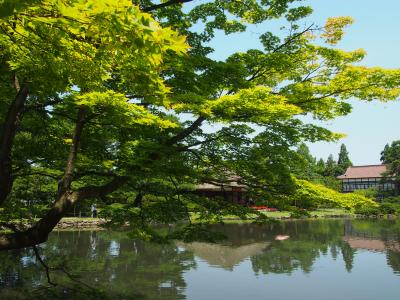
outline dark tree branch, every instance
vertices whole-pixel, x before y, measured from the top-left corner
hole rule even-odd
[[[289,37],[286,41],[277,47],[272,50],[272,53],[275,53],[282,49],[304,34],[309,31],[315,30],[311,28],[315,25],[313,24],[312,24],[306,28],[302,31]]]
[[[98,171],[92,171],[88,170],[88,171],[76,173],[74,176],[74,179],[78,179],[87,176],[92,176],[109,177],[115,177],[116,175],[116,174],[112,172]]]
[[[181,4],[193,1],[194,0],[171,0],[166,2],[158,4],[157,4],[147,7],[142,8],[141,10],[144,12],[150,12],[159,9],[174,5],[179,4]]]
[[[80,107],[78,111],[78,117],[77,115],[76,125],[73,136],[69,154],[67,160],[65,172],[63,177],[60,181],[58,187],[58,195],[61,195],[70,189],[71,183],[73,179],[73,175],[74,167],[76,159],[78,153],[78,149],[83,129],[85,122],[86,114],[86,110],[84,107]]]
[[[314,30],[313,28],[314,24],[312,24],[306,28],[302,31],[289,37],[286,41],[275,48],[269,53],[276,53],[284,48],[289,45],[298,38],[300,37],[307,32],[310,31]],[[265,60],[259,64],[260,66],[247,80],[247,81],[251,81],[264,75],[268,72],[265,70],[263,65],[265,62]]]
[[[34,251],[35,255],[37,259],[44,268],[45,270],[48,283],[53,286],[56,286],[56,284],[51,281],[50,274],[50,269],[46,263],[45,263],[41,257],[39,252],[36,246],[37,245],[33,245],[32,247]]]
[[[14,76],[14,85],[17,93],[12,104],[11,104],[7,113],[5,121],[2,125],[0,139],[0,205],[4,202],[11,191],[13,183],[12,170],[12,147],[17,130],[28,95],[28,87],[27,83],[23,83],[21,87],[17,77],[18,76]]]
[[[79,280],[78,280],[71,274],[62,267],[56,267],[58,268],[50,267],[48,266],[41,257],[38,249],[36,245],[32,246],[34,252],[37,259],[44,268],[45,270],[48,283],[53,286],[57,286],[57,284],[51,281],[50,273],[51,269],[53,271],[60,271],[66,275],[70,280],[82,285],[90,289],[95,290],[93,287]]]
[[[186,128],[182,131],[165,142],[165,145],[170,146],[171,146],[186,138],[198,128],[199,128],[204,121],[205,121],[205,118],[201,116],[199,116],[190,126]]]
[[[46,241],[50,232],[51,232],[61,219],[75,204],[88,198],[101,197],[113,192],[126,183],[127,183],[129,178],[121,176],[115,178],[110,182],[100,186],[89,186],[81,188],[75,191],[68,190],[59,196],[45,216],[40,219],[37,223],[27,230],[20,232],[0,234],[0,250],[21,249],[19,248],[31,247]]]
[[[37,175],[51,178],[55,180],[59,180],[60,178],[61,177],[53,174],[49,174],[44,172],[30,172],[28,173],[22,173],[13,175],[13,179],[17,178],[18,177],[24,177],[33,176]]]

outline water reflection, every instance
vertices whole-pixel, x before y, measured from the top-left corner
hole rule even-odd
[[[343,271],[347,272],[349,280],[358,281],[360,275],[354,274],[356,258],[371,255],[385,256],[386,264],[378,263],[376,272],[393,276],[400,274],[400,222],[385,220],[312,220],[263,225],[237,225],[231,224],[214,226],[212,230],[217,230],[227,235],[227,240],[220,244],[178,242],[167,245],[152,244],[128,239],[124,232],[92,231],[54,232],[48,241],[40,250],[46,262],[51,266],[64,268],[80,277],[73,277],[77,281],[73,281],[61,271],[52,271],[51,275],[53,280],[58,283],[57,288],[41,289],[48,286],[45,273],[30,249],[0,253],[0,299],[33,299],[37,298],[94,299],[104,298],[117,299],[183,299],[193,297],[193,287],[202,283],[191,279],[196,274],[200,274],[204,268],[210,274],[219,268],[227,277],[240,275],[253,284],[259,276],[276,276],[280,274],[299,279],[300,274],[319,275],[321,265],[332,275]],[[337,260],[343,262],[342,271],[335,268]],[[290,277],[272,277],[283,282]],[[224,291],[215,290],[215,295],[223,295]],[[286,239],[277,239],[276,236],[290,236]],[[264,292],[261,286],[260,293]]]

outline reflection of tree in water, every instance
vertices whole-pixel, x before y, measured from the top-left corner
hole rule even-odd
[[[352,267],[355,250],[349,247],[346,243],[342,241],[343,229],[343,221],[339,220],[328,221],[322,221],[317,220],[313,221],[284,222],[275,230],[290,236],[290,239],[285,241],[277,241],[273,242],[270,248],[262,253],[254,256],[251,259],[254,272],[267,274],[270,273],[283,273],[290,274],[294,271],[300,269],[306,273],[311,272],[313,264],[321,255],[326,255],[329,250],[335,260],[340,251],[345,262],[346,268],[350,273]]]
[[[400,253],[389,250],[387,253],[387,264],[393,269],[394,273],[399,274],[400,276]]]
[[[102,297],[108,297],[112,299],[184,299],[183,293],[185,285],[182,275],[183,271],[192,268],[194,264],[193,256],[189,252],[179,250],[175,245],[159,245],[129,240],[124,233],[99,232],[95,234],[88,232],[63,232],[53,234],[49,240],[41,250],[42,255],[51,266],[64,265],[67,269],[80,276],[79,280],[92,287],[96,287],[96,293],[85,286],[71,282],[63,273],[55,271],[51,272],[52,280],[60,285],[55,288],[46,290],[45,294],[49,297],[54,293],[64,293],[66,286],[68,295],[66,299],[101,299],[97,293],[101,293]],[[32,250],[21,250],[17,252],[0,253],[0,260],[7,263],[0,265],[0,299],[33,299],[33,293],[27,298],[23,296],[29,288],[42,284],[46,285],[46,278],[43,271],[36,261]],[[7,291],[14,293],[11,298],[3,292],[5,287],[14,288]],[[36,290],[38,298],[44,294]],[[78,295],[76,288],[80,290]],[[20,290],[19,294],[14,291]]]
[[[265,225],[256,225],[248,224],[238,225],[232,224],[215,226],[213,229],[227,236],[227,240],[221,245],[203,243],[181,244],[186,249],[193,251],[195,255],[206,261],[211,265],[217,265],[228,270],[233,270],[235,266],[246,258],[250,258],[255,273],[290,273],[300,268],[304,272],[311,272],[313,264],[319,256],[331,253],[335,260],[340,252],[345,264],[346,269],[350,272],[352,268],[355,251],[342,240],[343,232],[343,220],[314,220],[310,221],[282,222]],[[291,236],[287,241],[275,241],[276,235],[286,235]]]
[[[348,220],[345,227],[346,239],[345,237],[346,244],[354,251],[354,249],[362,249],[381,252],[386,252],[387,263],[392,268],[395,273],[400,273],[400,222],[397,220],[388,220],[384,219],[370,220],[361,219],[359,220]],[[345,255],[344,253],[344,258],[349,255],[355,255],[350,253]],[[346,261],[346,267],[348,265]]]
[[[354,258],[356,251],[357,250],[352,248],[347,244],[348,243],[342,242],[340,246],[343,259],[345,263],[346,270],[349,272],[351,272],[353,265]]]
[[[345,224],[352,225],[342,220],[314,220],[310,221],[282,222],[277,224],[259,225],[248,224],[240,225],[219,225],[212,228],[226,235],[228,239],[220,244],[196,243],[189,244],[181,243],[165,245],[150,244],[127,238],[126,233],[102,231],[96,232],[57,232],[52,234],[48,242],[40,248],[41,255],[50,266],[57,267],[63,266],[74,274],[80,275],[79,280],[95,288],[95,291],[71,280],[61,272],[51,271],[52,280],[60,284],[55,288],[39,291],[37,287],[46,285],[47,281],[45,273],[36,259],[33,251],[29,249],[0,253],[0,299],[63,299],[60,294],[67,295],[65,299],[108,299],[184,299],[185,282],[182,274],[195,266],[194,254],[213,265],[217,265],[231,271],[236,271],[234,267],[249,258],[254,272],[266,274],[270,273],[290,274],[296,270],[311,272],[314,264],[319,257],[330,254],[333,259],[343,259],[347,270],[352,271],[355,252],[359,249],[345,239]],[[397,233],[398,223],[394,223],[395,230],[391,232],[387,222],[380,223],[355,220],[353,227],[380,239],[386,245],[387,263],[396,273],[400,273],[400,251],[396,251],[398,243],[385,239]],[[279,241],[274,240],[277,235],[289,235],[289,240]]]

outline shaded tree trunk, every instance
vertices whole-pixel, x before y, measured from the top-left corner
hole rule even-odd
[[[46,240],[49,233],[56,225],[62,217],[64,213],[68,211],[77,200],[77,194],[70,191],[70,188],[73,177],[73,170],[78,150],[78,147],[82,132],[85,120],[85,113],[84,108],[80,107],[79,110],[75,128],[64,175],[59,182],[57,197],[52,207],[46,215],[36,224],[31,228],[24,232],[18,232],[13,234],[0,236],[0,249],[9,249],[20,248],[35,245],[43,242]]]
[[[11,191],[13,183],[12,164],[12,148],[16,133],[18,124],[19,124],[28,95],[28,87],[25,83],[20,87],[18,80],[15,76],[14,83],[17,93],[7,113],[6,118],[2,126],[0,141],[0,205],[4,202]]]
[[[52,206],[45,216],[33,226],[25,231],[0,235],[0,250],[18,249],[26,247],[30,247],[45,242],[49,234],[67,212],[71,210],[73,206],[84,199],[104,196],[114,191],[127,182],[129,178],[122,176],[116,177],[108,183],[101,186],[87,186],[74,191],[71,188],[73,177],[74,166],[78,152],[78,148],[85,122],[86,113],[85,108],[80,107],[78,113],[76,124],[64,174],[58,185],[58,191],[56,199]]]
[[[73,207],[73,205],[85,199],[104,196],[116,190],[128,181],[128,177],[124,177],[115,177],[113,180],[106,184],[101,186],[90,186],[79,189],[75,191],[68,190],[56,199],[53,205],[46,215],[37,223],[26,231],[0,235],[0,250],[21,249],[19,248],[30,247],[45,242],[47,239],[49,234],[54,228],[65,214],[68,211]]]
[[[143,195],[140,191],[136,196],[134,202],[134,206],[138,208],[140,208],[142,205]]]

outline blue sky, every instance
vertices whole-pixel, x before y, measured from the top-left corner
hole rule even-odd
[[[346,50],[352,50],[362,48],[366,50],[368,54],[362,65],[369,66],[379,66],[389,68],[400,68],[400,0],[306,0],[302,2],[313,7],[314,11],[313,15],[307,19],[308,24],[312,23],[323,24],[328,17],[337,16],[352,16],[356,22],[348,29],[343,40],[337,47]],[[387,103],[373,102],[369,103],[351,100],[354,108],[352,114],[321,124],[333,131],[347,134],[347,137],[336,143],[322,143],[308,144],[314,156],[325,158],[330,154],[337,155],[341,143],[345,143],[350,153],[350,157],[355,165],[379,163],[380,153],[386,143],[400,139],[400,101]],[[245,33],[226,37],[222,33],[217,35],[212,44],[216,50],[212,56],[221,60],[234,52],[259,47],[258,35],[269,29],[278,29],[283,23],[276,22],[253,26]]]

